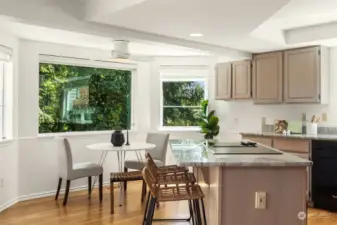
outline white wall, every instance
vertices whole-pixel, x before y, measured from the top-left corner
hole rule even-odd
[[[0,142],[0,178],[3,182],[1,187],[0,183],[0,211],[12,204],[16,201],[18,194],[18,149],[16,141],[6,141],[4,142]],[[16,136],[17,132],[17,119],[18,113],[17,103],[18,105],[17,96],[17,92],[18,60],[18,41],[16,38],[9,35],[7,37],[6,32],[1,32],[0,39],[0,45],[2,45],[13,49],[13,59],[14,67],[13,80],[14,86],[12,94],[13,100],[13,105],[8,107],[13,107],[13,114],[12,118],[13,122],[13,135]]]
[[[94,59],[109,58],[109,51],[98,50],[46,43],[24,40],[20,40],[20,59],[19,63],[21,74],[20,72],[19,115],[19,139],[18,143],[19,151],[19,195],[21,199],[27,199],[55,193],[58,177],[58,151],[63,151],[63,144],[51,137],[38,137],[38,100],[39,54],[42,54]],[[159,85],[159,66],[186,65],[190,66],[209,65],[201,58],[170,58],[159,58],[155,62],[143,63],[139,63],[136,76],[135,85],[134,114],[135,130],[131,132],[130,137],[131,141],[145,141],[147,131],[158,131],[159,119],[159,98],[160,94]],[[98,162],[100,154],[92,152],[86,149],[86,145],[101,142],[106,142],[110,140],[110,134],[88,134],[73,136],[69,137],[73,152],[74,162],[89,161]],[[117,164],[116,155],[112,153],[107,158],[104,169],[104,180],[108,183],[108,174],[112,171],[117,171]],[[200,133],[194,132],[171,132],[171,137],[201,137]],[[78,187],[87,184],[86,178],[73,182],[72,187]],[[172,163],[172,155],[168,154],[167,159],[169,163]],[[133,154],[126,156],[129,158],[137,158]]]
[[[37,197],[43,194],[53,194],[56,188],[58,177],[58,151],[63,151],[63,144],[51,137],[38,137],[38,112],[39,108],[38,104],[39,76],[39,55],[42,54],[81,58],[99,59],[108,57],[109,51],[89,49],[46,43],[24,40],[20,40],[20,46],[19,65],[22,73],[20,73],[19,112],[19,123],[20,127],[18,144],[19,148],[19,196],[24,199],[33,197]],[[135,80],[135,113],[136,131],[131,132],[130,136],[131,141],[144,140],[146,133],[150,126],[150,118],[149,113],[150,103],[149,99],[150,93],[149,85],[150,67],[150,63],[139,63]],[[106,142],[110,140],[110,134],[106,133],[96,134],[90,134],[76,135],[69,137],[73,152],[74,161],[77,162],[89,161],[98,162],[101,154],[91,152],[85,147],[86,145],[100,142]],[[108,172],[117,170],[117,162],[115,154],[110,154],[106,161],[104,171],[105,182],[108,182]],[[87,184],[87,180],[83,179],[74,182],[71,187],[75,187]],[[129,156],[135,158],[135,156]]]

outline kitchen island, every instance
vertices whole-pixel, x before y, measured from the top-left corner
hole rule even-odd
[[[205,199],[208,224],[217,225],[306,225],[307,221],[305,217],[301,217],[302,214],[307,212],[307,167],[312,166],[310,161],[260,144],[257,148],[270,150],[276,154],[232,154],[239,148],[235,147],[225,147],[226,152],[232,152],[229,154],[214,154],[216,149],[206,146],[202,141],[188,140],[170,140],[170,144],[173,155],[177,165],[183,166],[192,167],[197,179],[198,183],[202,188],[205,195]],[[266,193],[266,198],[262,197]],[[251,151],[254,152],[253,147]]]
[[[313,162],[313,166],[308,169],[308,202],[311,207],[337,212],[337,162],[337,135],[333,134],[319,134],[315,135],[299,134],[284,135],[267,132],[263,132],[261,133],[241,133],[243,139],[247,139],[293,154],[309,160]]]

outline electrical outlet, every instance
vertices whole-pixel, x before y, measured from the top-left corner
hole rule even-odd
[[[0,177],[0,188],[3,188],[4,186],[4,178],[2,177]]]
[[[256,192],[255,195],[255,209],[266,209],[266,207],[267,197],[266,192]]]

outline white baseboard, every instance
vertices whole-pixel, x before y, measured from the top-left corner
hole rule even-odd
[[[37,193],[21,196],[18,198],[19,202],[24,201],[36,199],[46,197],[54,196],[56,194],[56,190],[52,190],[54,191],[49,191],[45,192]],[[88,186],[86,185],[81,185],[83,186],[72,187],[71,186],[70,191],[78,191],[87,190]],[[104,182],[103,185],[104,186],[110,185],[110,183],[108,182]],[[65,189],[61,189],[60,192],[60,193],[64,193],[65,191]],[[95,187],[98,187],[98,184],[96,184]]]
[[[0,205],[0,212],[1,212],[11,207],[17,203],[19,202],[17,198],[16,198],[14,199],[13,199],[7,202],[2,205]]]
[[[19,197],[11,200],[2,205],[0,205],[0,212],[1,212],[9,208],[19,202],[31,200],[40,198],[54,196],[56,192],[56,190],[52,190],[54,191],[48,191],[44,192],[25,195]],[[86,185],[82,185],[84,186],[79,186],[70,188],[70,191],[78,191],[87,190],[88,186]],[[105,182],[104,181],[103,186],[109,186],[110,184],[109,182]],[[65,191],[65,189],[61,189],[60,193],[64,193]],[[114,184],[115,187],[118,186],[118,182]],[[94,186],[98,188],[98,184]]]

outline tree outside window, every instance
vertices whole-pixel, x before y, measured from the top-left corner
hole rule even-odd
[[[131,124],[131,92],[132,72],[127,70],[123,70],[100,68],[69,65],[46,63],[40,63],[40,77],[39,100],[40,111],[39,112],[39,133],[67,132],[74,131],[94,131],[109,130],[119,128],[124,129]]]
[[[162,83],[162,120],[161,122],[163,127],[191,127],[199,125],[199,119],[195,117],[196,111],[201,110],[201,103],[205,98],[205,81],[201,79],[199,80],[193,80],[183,81],[175,80],[169,79],[171,80],[163,80]]]

